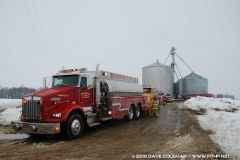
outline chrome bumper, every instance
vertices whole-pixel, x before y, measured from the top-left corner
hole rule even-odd
[[[16,121],[12,121],[11,124],[12,128],[18,133],[23,133],[30,134],[28,133],[35,134],[53,134],[60,133],[60,123],[35,123],[23,122],[19,120],[14,120]],[[56,129],[57,128],[59,129]]]

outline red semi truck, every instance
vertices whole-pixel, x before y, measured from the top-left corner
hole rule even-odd
[[[78,138],[82,135],[84,127],[91,127],[100,124],[100,121],[104,121],[112,119],[124,118],[129,121],[133,119],[138,119],[141,113],[147,110],[149,101],[148,97],[142,95],[143,91],[142,85],[139,84],[137,78],[132,77],[101,70],[98,70],[99,65],[98,64],[95,71],[89,71],[85,68],[70,69],[66,70],[61,70],[56,74],[52,76],[52,85],[50,88],[46,88],[46,79],[44,79],[44,83],[45,89],[24,96],[22,100],[22,110],[20,120],[12,121],[12,125],[15,131],[20,133],[35,134],[55,134],[60,133],[67,139],[73,139]]]
[[[167,103],[166,98],[164,92],[160,91],[159,91],[155,94],[157,94],[157,99],[159,100],[159,104],[167,105],[165,104]]]
[[[172,101],[172,95],[170,93],[168,93],[166,94],[165,95],[167,103],[173,102]]]

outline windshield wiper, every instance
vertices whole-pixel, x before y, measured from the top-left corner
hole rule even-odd
[[[68,86],[64,84],[56,84],[58,85],[54,85],[57,86]]]

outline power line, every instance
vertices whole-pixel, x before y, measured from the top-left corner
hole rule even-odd
[[[164,64],[166,63],[170,55],[171,54],[169,54]]]
[[[51,66],[48,60],[45,52],[39,37],[36,29],[32,19],[29,11],[27,6],[25,2],[25,0],[23,0],[26,8],[31,21],[34,28],[36,34],[39,42],[44,54],[46,59],[47,59],[48,64],[51,69],[52,70]]]
[[[219,87],[215,85],[214,84],[209,82],[210,84],[214,86],[218,89],[225,93],[225,94],[229,94],[228,93]]]
[[[48,52],[50,56],[51,61],[53,65],[54,67],[54,65],[51,54],[49,51],[49,48],[47,44],[45,36],[40,23],[37,12],[36,11],[33,1],[34,0],[32,0],[32,4],[37,18],[41,31],[41,32],[43,36],[43,38],[45,42],[47,49]]]
[[[175,61],[175,64],[177,68],[181,78],[182,80],[182,76],[178,67]]]
[[[180,58],[181,57],[177,55],[179,54],[175,54],[182,60],[180,61],[184,62],[184,63],[193,73],[193,71],[185,62],[186,61],[182,61],[184,60]]]

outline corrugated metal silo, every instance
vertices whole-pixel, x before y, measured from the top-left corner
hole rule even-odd
[[[173,93],[173,71],[171,67],[165,65],[158,62],[158,59],[157,62],[154,63],[142,68],[142,81],[143,85],[150,85],[157,88],[160,91],[162,91],[166,93]]]
[[[208,79],[202,77],[192,72],[192,73],[181,79],[177,82],[177,94],[181,95],[192,94],[199,93],[203,94],[207,94],[208,92]]]

